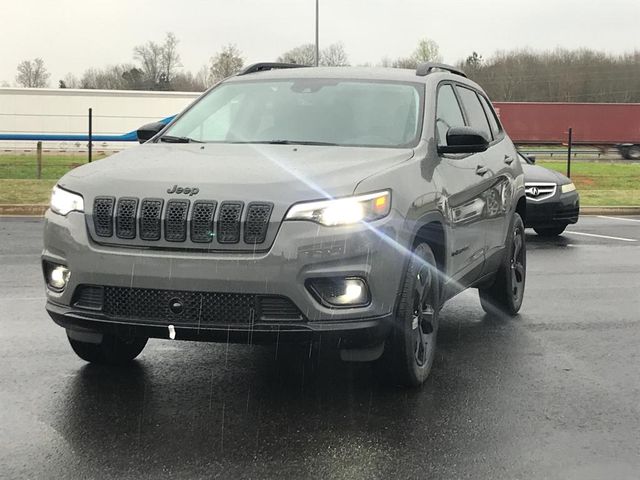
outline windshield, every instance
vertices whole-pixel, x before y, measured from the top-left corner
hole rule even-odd
[[[166,135],[202,142],[239,143],[291,143],[373,147],[408,147],[416,145],[421,132],[423,85],[410,83],[359,81],[328,79],[298,79],[271,81],[248,81],[224,83],[213,90],[191,108],[167,130]]]

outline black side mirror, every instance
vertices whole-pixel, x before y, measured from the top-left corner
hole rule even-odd
[[[144,125],[137,130],[137,138],[140,143],[144,143],[152,138],[163,129],[167,124],[159,121]]]
[[[534,155],[527,155],[526,157],[528,161],[532,164],[535,164],[536,160],[536,156]]]
[[[447,145],[438,146],[438,153],[460,154],[461,153],[476,153],[486,151],[489,146],[489,140],[484,133],[471,127],[464,126],[462,127],[453,127],[449,128],[446,135]]]

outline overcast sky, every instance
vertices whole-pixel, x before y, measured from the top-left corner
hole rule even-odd
[[[224,44],[235,43],[241,50],[247,63],[273,60],[283,51],[314,40],[315,0],[8,0],[0,0],[3,21],[0,30],[0,82],[15,83],[16,65],[23,59],[42,57],[51,74],[51,87],[69,71],[79,76],[86,68],[132,61],[132,47],[152,39],[161,41],[166,31],[173,31],[180,41],[179,50],[184,68],[196,72]],[[524,47],[539,49],[586,47],[618,53],[640,48],[638,25],[640,18],[640,0],[383,0],[320,0],[320,46],[342,41],[352,64],[378,61],[383,57],[393,58],[410,54],[421,37],[429,37],[438,42],[445,61],[452,63],[476,51],[487,57],[497,50]]]

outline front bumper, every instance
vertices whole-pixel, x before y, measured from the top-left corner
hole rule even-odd
[[[361,225],[342,227],[322,227],[310,222],[283,222],[268,253],[248,253],[172,251],[98,245],[89,238],[83,214],[74,212],[65,217],[47,211],[45,225],[43,260],[67,266],[71,272],[67,287],[60,293],[47,289],[47,310],[55,322],[67,328],[105,331],[114,330],[142,336],[165,338],[169,336],[168,325],[174,325],[177,339],[195,339],[219,341],[278,341],[290,337],[302,337],[333,333],[356,343],[369,343],[387,334],[406,260],[405,256],[395,243],[400,242],[397,225],[403,224],[394,213],[373,225],[374,229]],[[287,298],[302,312],[303,320],[234,322],[226,322],[224,318],[181,325],[179,314],[175,319],[125,318],[109,316],[100,311],[80,308],[72,302],[77,286],[91,285],[175,291],[212,292],[282,296]],[[370,304],[362,307],[333,309],[321,305],[304,285],[307,279],[322,277],[351,277],[361,277],[367,281],[371,296]]]
[[[541,227],[562,224],[574,224],[578,221],[579,215],[579,195],[577,191],[571,192],[564,194],[558,191],[553,197],[542,201],[535,201],[527,198],[526,227]]]

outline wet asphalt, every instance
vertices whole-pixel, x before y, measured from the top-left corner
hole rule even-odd
[[[341,364],[334,352],[292,347],[281,348],[151,340],[137,362],[123,369],[86,365],[71,352],[64,333],[46,315],[39,263],[42,222],[36,219],[0,218],[0,478],[363,478],[497,478],[620,479],[640,477],[640,217],[584,217],[570,232],[554,242],[528,234],[528,285],[521,316],[505,322],[484,315],[475,290],[465,292],[448,303],[442,313],[438,352],[430,379],[420,390],[406,390],[381,382],[368,364]]]

